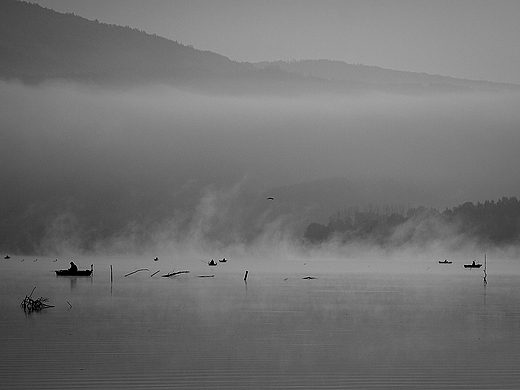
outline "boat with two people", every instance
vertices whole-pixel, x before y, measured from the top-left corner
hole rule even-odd
[[[71,266],[67,269],[63,270],[57,270],[55,271],[57,276],[91,276],[93,272],[93,264],[91,264],[91,269],[89,270],[79,270],[77,266],[73,263],[75,262],[70,262]]]
[[[452,261],[449,261],[446,259],[442,261],[440,259],[439,262],[441,264],[452,264]]]

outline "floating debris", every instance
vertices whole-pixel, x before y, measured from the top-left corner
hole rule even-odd
[[[41,297],[36,299],[32,299],[32,295],[36,287],[34,287],[30,295],[25,297],[23,301],[21,302],[20,306],[27,312],[39,311],[43,309],[49,308],[54,306],[48,304],[45,302],[48,302],[48,298]]]
[[[302,279],[307,280],[317,279],[317,277],[311,276],[305,276],[307,277],[303,277]]]
[[[10,259],[10,256],[9,255],[5,255],[4,258],[5,259]]]
[[[158,270],[152,274],[151,273],[151,277],[152,277],[161,271],[159,270]]]
[[[196,275],[196,277],[201,278],[210,278],[215,276],[214,274],[210,274],[208,275]]]
[[[156,257],[152,260],[157,261],[160,259],[157,257]]]

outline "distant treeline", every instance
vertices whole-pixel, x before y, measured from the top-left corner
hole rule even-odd
[[[493,200],[475,204],[468,202],[453,208],[440,212],[433,208],[419,207],[406,210],[401,206],[391,206],[377,207],[369,205],[360,210],[354,207],[343,210],[330,217],[328,225],[313,222],[309,224],[304,234],[304,241],[309,244],[318,244],[333,240],[345,243],[362,241],[383,246],[396,246],[408,244],[420,244],[437,240],[452,241],[456,238],[461,239],[473,239],[484,245],[503,245],[520,243],[520,203],[516,197],[504,197],[497,201]]]

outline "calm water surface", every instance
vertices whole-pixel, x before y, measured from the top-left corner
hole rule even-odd
[[[424,272],[388,275],[374,272],[313,272],[314,280],[303,280],[304,271],[292,274],[282,270],[250,274],[246,284],[243,280],[243,267],[221,265],[211,268],[201,264],[189,274],[171,278],[150,275],[161,267],[149,262],[143,266],[150,269],[125,277],[126,273],[141,268],[142,264],[119,261],[110,281],[109,261],[96,260],[94,277],[56,277],[52,270],[66,267],[67,261],[53,262],[51,258],[24,260],[14,256],[0,265],[0,332],[0,381],[5,389],[105,389],[109,388],[252,389],[520,389],[520,287],[518,273],[490,274],[488,286],[483,285],[480,271],[465,271],[460,264],[445,274]],[[18,305],[36,287],[33,297],[47,296],[54,307],[38,313],[26,314]],[[81,268],[88,268],[91,259],[80,259]],[[215,274],[214,278],[196,278],[197,274]]]

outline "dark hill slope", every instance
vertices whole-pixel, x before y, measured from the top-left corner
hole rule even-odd
[[[0,6],[0,75],[4,78],[17,78],[27,81],[59,77],[100,80],[130,78],[143,80],[152,79],[181,79],[208,74],[232,72],[251,68],[251,66],[235,62],[221,55],[207,51],[201,51],[155,35],[151,35],[136,29],[100,23],[71,14],[64,14],[33,4],[17,1],[1,1]]]

